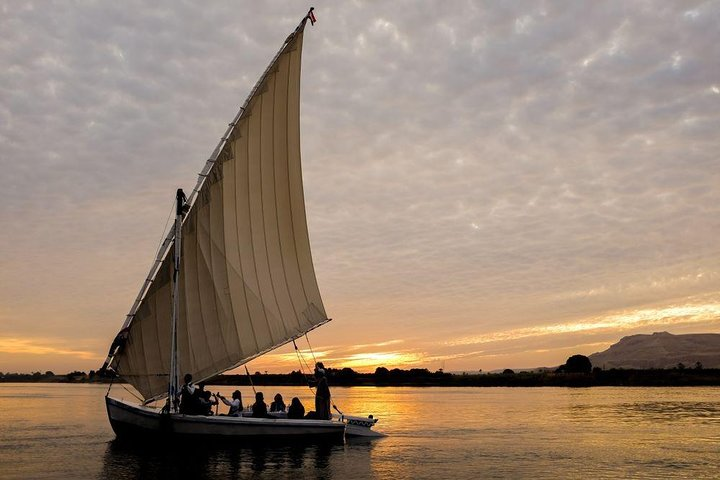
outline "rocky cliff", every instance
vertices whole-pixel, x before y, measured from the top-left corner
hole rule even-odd
[[[667,332],[658,332],[650,335],[642,334],[623,337],[619,342],[602,352],[595,353],[589,356],[593,366],[607,369],[614,368],[642,369],[657,368],[675,368],[680,362],[689,368],[694,368],[697,362],[701,363],[704,368],[720,368],[720,334],[694,334],[674,335]]]

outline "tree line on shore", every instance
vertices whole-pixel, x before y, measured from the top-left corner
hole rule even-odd
[[[80,371],[74,371],[63,374],[57,374],[52,371],[47,371],[43,373],[39,371],[28,373],[6,372],[0,372],[0,382],[32,382],[55,383],[101,383],[110,382],[111,378],[100,375],[93,369],[88,372]]]
[[[334,386],[437,386],[460,387],[466,386],[485,387],[532,387],[547,386],[570,387],[611,386],[720,386],[720,369],[705,369],[699,362],[690,368],[680,364],[671,369],[604,369],[593,367],[587,356],[575,355],[567,359],[565,364],[555,369],[515,372],[509,368],[497,373],[472,372],[448,373],[440,369],[434,372],[424,368],[404,369],[379,367],[372,373],[360,373],[350,368],[326,369],[330,384]],[[302,386],[307,384],[308,375],[300,371],[293,371],[288,374],[277,374],[256,372],[250,375],[224,374],[207,381],[208,384],[241,386],[262,385]],[[110,381],[109,377],[100,375],[92,370],[88,373],[76,371],[58,376],[51,371],[26,374],[0,372],[0,382],[106,383]]]

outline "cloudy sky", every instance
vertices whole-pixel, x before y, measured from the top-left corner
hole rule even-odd
[[[310,335],[315,353],[331,365],[370,370],[380,365],[468,370],[557,365],[574,353],[591,354],[633,333],[720,331],[720,1],[705,2],[358,2],[314,1],[318,23],[306,32],[303,58],[302,145],[308,220],[317,276],[331,323]],[[264,68],[309,6],[298,2],[63,1],[0,1],[0,332],[0,371],[97,369],[141,285],[163,232],[177,187],[192,188],[199,170]],[[285,348],[250,363],[253,370],[287,371],[298,366],[293,351]]]

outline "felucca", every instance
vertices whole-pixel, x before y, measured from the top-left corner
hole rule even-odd
[[[196,186],[187,199],[182,190],[177,190],[174,228],[165,237],[155,261],[111,348],[103,368],[127,380],[143,397],[138,405],[105,395],[109,420],[117,436],[182,435],[247,439],[287,437],[298,439],[342,439],[347,429],[349,434],[373,436],[374,418],[339,416],[329,420],[189,415],[179,413],[176,400],[181,376],[189,372],[197,382],[209,379],[298,338],[329,321],[319,291],[312,260],[306,220],[301,169],[299,116],[301,56],[305,23],[315,21],[312,8],[289,36],[252,90],[200,173]],[[163,408],[150,406],[167,398]]]

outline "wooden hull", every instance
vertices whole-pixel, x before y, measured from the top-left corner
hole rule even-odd
[[[371,416],[369,417],[363,417],[347,415],[343,415],[333,414],[333,421],[345,423],[346,427],[345,432],[345,438],[354,437],[371,437],[369,438],[385,437],[386,435],[372,429],[378,421]],[[287,418],[287,412],[270,412],[270,414],[279,418]],[[242,414],[248,416],[250,413],[245,412]]]
[[[173,414],[160,414],[157,409],[131,404],[106,396],[106,406],[111,425],[118,438],[144,439],[158,437],[196,437],[206,439],[218,439],[242,442],[271,441],[313,442],[321,441],[342,442],[344,438],[345,427],[344,423],[330,420],[311,420],[265,419],[242,417],[210,416]]]
[[[387,435],[372,429],[378,420],[371,417],[363,417],[347,415],[333,415],[333,418],[342,421],[346,424],[346,431],[345,433],[346,437],[365,437],[372,438],[383,437]]]

